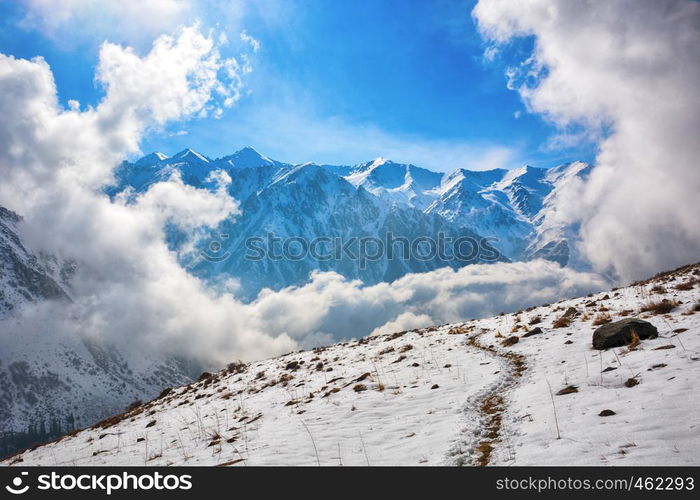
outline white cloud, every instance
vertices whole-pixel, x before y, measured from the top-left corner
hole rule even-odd
[[[245,30],[240,33],[240,37],[242,41],[248,44],[249,44],[253,51],[253,52],[257,52],[260,48],[260,42],[251,36],[250,36]]]
[[[587,183],[578,183],[558,199],[561,211],[569,216],[568,223],[581,223],[582,249],[598,270],[615,273],[625,279],[640,277],[656,271],[697,260],[700,248],[700,219],[696,216],[700,180],[697,169],[700,149],[697,133],[700,128],[700,33],[700,4],[689,0],[625,0],[595,3],[548,0],[519,1],[503,0],[481,0],[473,12],[483,34],[492,43],[505,43],[514,38],[533,35],[536,39],[533,54],[524,64],[510,72],[510,82],[521,95],[529,111],[542,114],[562,129],[562,133],[551,141],[550,146],[568,143],[573,140],[595,140],[599,142],[598,166]],[[518,80],[518,73],[535,77],[535,84]]]
[[[416,314],[412,312],[407,312],[400,314],[393,320],[389,321],[383,325],[374,329],[370,335],[379,335],[421,328],[436,324],[436,320],[425,314]]]
[[[114,168],[124,156],[136,150],[144,131],[216,109],[230,96],[233,70],[219,54],[215,43],[194,27],[181,29],[176,37],[160,37],[146,56],[140,58],[130,49],[105,43],[100,52],[97,79],[105,87],[105,96],[97,106],[80,112],[76,105],[67,110],[59,106],[51,70],[42,58],[27,61],[0,54],[0,111],[13,118],[0,122],[0,204],[25,215],[24,238],[33,247],[55,252],[79,262],[73,293],[75,301],[73,307],[58,306],[46,320],[57,328],[139,345],[138,339],[163,346],[179,340],[181,346],[209,323],[218,333],[236,330],[236,318],[227,314],[227,323],[216,324],[214,311],[226,309],[227,301],[213,296],[181,268],[165,243],[164,226],[168,221],[186,229],[205,224],[213,224],[238,208],[222,188],[230,180],[223,175],[211,180],[222,187],[212,193],[187,187],[177,177],[157,184],[130,204],[121,199],[113,203],[99,191],[111,178]],[[258,334],[250,338],[243,332],[231,339],[232,350],[260,356],[295,343],[281,335],[274,339]]]
[[[70,44],[82,39],[95,40],[99,43],[106,39],[114,39],[137,44],[148,43],[160,34],[171,31],[181,24],[188,24],[194,8],[192,0],[22,0],[27,12],[22,22],[26,26],[38,30],[61,44]]]
[[[259,318],[266,331],[284,333],[295,339],[303,341],[307,335],[319,332],[336,339],[359,337],[372,333],[384,333],[434,324],[459,321],[472,317],[484,317],[532,305],[536,305],[605,288],[607,284],[598,275],[576,272],[542,260],[524,263],[505,263],[472,265],[456,270],[445,268],[426,273],[407,275],[392,283],[363,286],[358,281],[349,281],[334,273],[316,273],[309,284],[276,292],[263,291],[257,299],[246,306],[247,315]]]

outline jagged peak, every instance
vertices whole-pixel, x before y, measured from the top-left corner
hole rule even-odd
[[[176,159],[180,160],[181,159],[196,159],[202,162],[209,163],[210,161],[209,159],[199,153],[195,151],[190,148],[186,148],[173,156],[172,159]]]
[[[165,160],[169,158],[166,154],[161,152],[157,151],[156,152],[152,152],[144,156],[136,161],[135,164],[140,165],[149,165],[157,163]]]
[[[250,146],[246,146],[220,159],[227,162],[232,166],[245,168],[249,167],[268,166],[285,166],[287,164],[274,160],[267,156],[262,154],[254,148]]]

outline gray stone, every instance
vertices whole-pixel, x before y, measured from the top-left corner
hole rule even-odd
[[[633,338],[632,332],[635,332],[640,339],[657,338],[658,334],[657,328],[652,324],[646,321],[635,318],[626,318],[622,320],[605,324],[596,329],[593,335],[593,348],[601,350],[611,347],[615,347],[627,345],[631,343]]]

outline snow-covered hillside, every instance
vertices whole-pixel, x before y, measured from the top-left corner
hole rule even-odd
[[[222,372],[202,375],[196,383],[164,392],[159,398],[56,441],[4,460],[4,465],[237,465],[286,464],[300,465],[478,464],[612,464],[700,464],[700,404],[696,396],[700,365],[700,265],[692,265],[628,287],[489,318],[379,336],[247,364],[234,363]],[[599,324],[631,317],[647,320],[658,329],[659,337],[601,351],[591,348],[592,334]]]
[[[208,187],[205,181],[212,171],[222,169],[232,178],[229,194],[240,202],[241,212],[223,223],[188,254],[182,255],[182,263],[200,277],[213,281],[232,276],[240,281],[244,295],[253,297],[264,287],[275,289],[304,283],[312,270],[333,270],[350,279],[360,279],[367,284],[393,280],[409,273],[423,272],[448,265],[454,268],[482,261],[479,257],[469,262],[435,257],[408,260],[383,258],[361,265],[354,259],[323,259],[313,258],[252,262],[244,257],[248,252],[245,242],[251,238],[303,238],[308,242],[320,237],[331,238],[369,237],[384,240],[387,234],[412,241],[427,237],[437,241],[439,232],[450,238],[464,237],[491,238],[490,244],[500,252],[503,260],[527,260],[535,256],[568,265],[572,251],[568,241],[577,238],[576,232],[556,218],[558,198],[554,195],[574,180],[589,173],[590,165],[578,162],[547,169],[526,166],[512,170],[471,171],[459,169],[446,173],[435,172],[409,164],[401,164],[382,158],[353,166],[304,164],[294,165],[273,160],[249,147],[215,160],[187,148],[170,158],[162,153],[153,153],[133,163],[124,162],[118,170],[116,184],[106,191],[113,196],[129,187],[137,193],[177,172],[186,183],[199,187]],[[220,250],[217,255],[209,255],[206,248],[213,242]],[[574,259],[577,268],[585,269],[585,262]]]

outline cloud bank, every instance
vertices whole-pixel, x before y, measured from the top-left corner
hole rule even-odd
[[[535,37],[534,49],[529,58],[509,70],[510,85],[520,93],[529,111],[541,114],[562,129],[553,142],[587,139],[599,142],[597,166],[587,182],[575,183],[559,194],[557,215],[564,224],[581,224],[581,249],[598,271],[612,273],[625,281],[698,260],[700,253],[700,220],[697,216],[700,187],[698,168],[700,145],[697,136],[700,125],[700,4],[689,0],[620,0],[604,2],[481,0],[472,12],[484,37],[495,47],[520,37]]]

